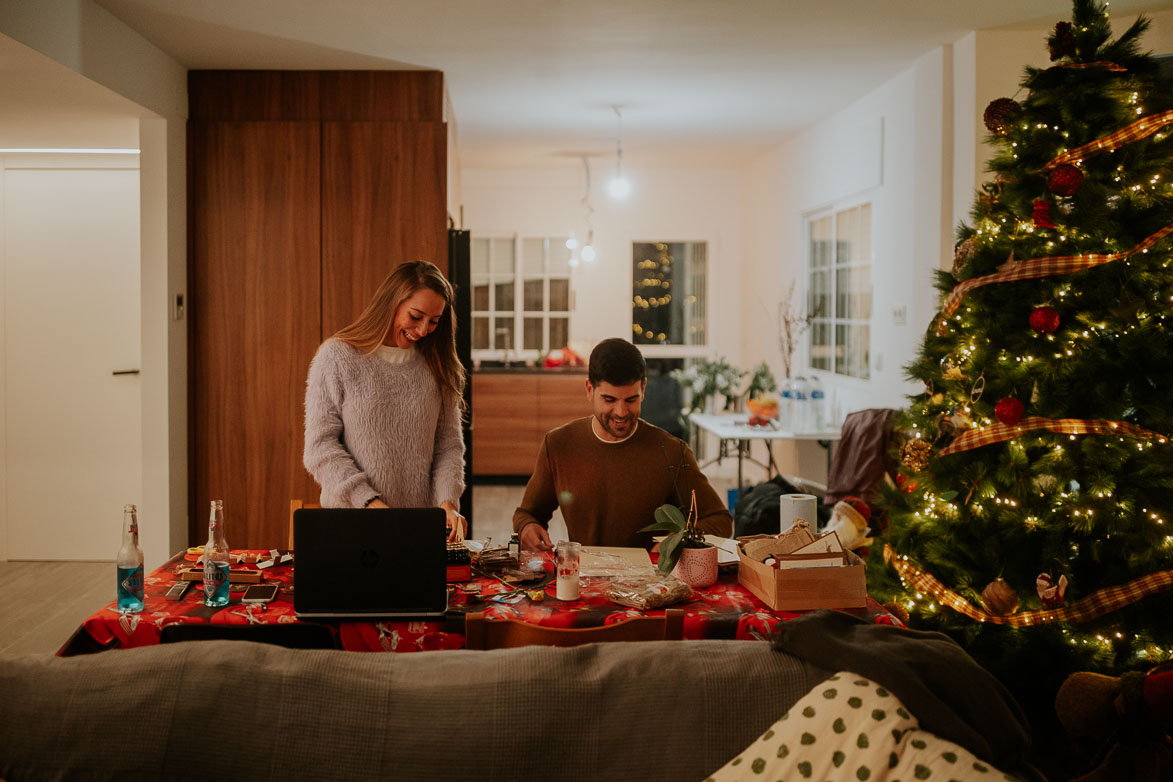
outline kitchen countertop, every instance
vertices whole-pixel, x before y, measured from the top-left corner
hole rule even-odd
[[[523,363],[517,363],[504,366],[499,364],[495,365],[486,362],[478,366],[474,365],[473,374],[539,374],[562,375],[587,375],[587,367],[567,367],[563,366],[546,368],[548,367],[527,366]]]

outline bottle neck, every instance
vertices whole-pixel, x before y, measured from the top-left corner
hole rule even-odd
[[[211,513],[208,530],[209,530],[208,540],[209,544],[225,544],[225,539],[224,522],[222,509],[214,509]]]
[[[131,542],[138,547],[139,539],[139,532],[137,518],[137,514],[133,512],[125,512],[124,517],[123,542]]]

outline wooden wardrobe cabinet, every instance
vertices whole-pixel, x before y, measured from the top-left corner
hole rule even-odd
[[[290,500],[318,501],[319,489],[302,465],[305,384],[309,363],[321,341],[355,318],[386,274],[398,263],[424,258],[447,270],[447,137],[443,114],[443,76],[440,72],[192,71],[189,76],[189,425],[190,541],[204,542],[210,499],[224,499],[227,538],[234,548],[271,548],[287,542]]]

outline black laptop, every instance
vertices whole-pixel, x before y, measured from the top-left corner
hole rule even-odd
[[[294,606],[297,617],[316,618],[431,618],[444,616],[447,606],[447,579],[446,513],[440,508],[353,509],[305,508],[294,511]]]

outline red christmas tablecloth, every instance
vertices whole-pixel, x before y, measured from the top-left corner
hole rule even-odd
[[[496,602],[490,598],[515,590],[494,578],[473,578],[471,596],[456,585],[450,596],[448,618],[432,621],[344,621],[332,623],[343,649],[355,651],[416,651],[464,648],[463,613],[483,610],[487,617],[511,618],[551,627],[594,627],[620,622],[633,616],[658,615],[659,610],[640,611],[613,603],[603,595],[608,582],[600,578],[584,578],[579,600],[557,601],[549,554],[543,555],[546,575],[542,582],[524,587],[544,589],[545,598],[538,602],[526,597],[515,603]],[[284,590],[275,601],[264,605],[240,603],[241,592],[233,592],[230,605],[214,609],[203,604],[202,583],[194,584],[181,601],[166,600],[165,592],[178,578],[178,569],[193,566],[193,554],[179,553],[145,578],[145,607],[140,614],[120,615],[113,601],[89,617],[58,652],[62,656],[112,648],[131,648],[159,643],[162,627],[174,623],[264,624],[296,622],[292,597],[293,565],[277,565],[264,570],[264,581],[280,583]],[[780,622],[796,617],[800,612],[773,611],[736,582],[736,573],[724,573],[714,586],[694,592],[692,599],[672,607],[684,609],[684,639],[767,639]],[[869,597],[867,608],[847,612],[880,623],[901,624]]]

